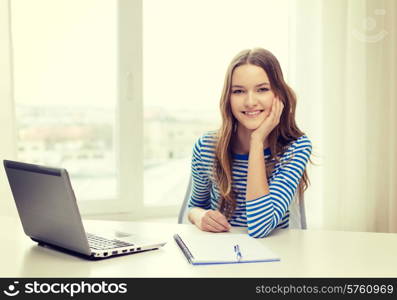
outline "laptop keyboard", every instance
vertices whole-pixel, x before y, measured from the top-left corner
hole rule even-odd
[[[95,250],[101,250],[118,248],[130,246],[134,246],[134,244],[130,243],[129,243],[115,239],[109,239],[98,236],[93,234],[87,233],[87,237],[89,244],[90,248],[94,249]]]

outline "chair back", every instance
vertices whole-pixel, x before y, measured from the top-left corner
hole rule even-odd
[[[187,214],[189,200],[191,195],[192,180],[192,176],[190,176],[184,199],[178,216],[178,224],[188,224],[189,222],[188,217],[187,219],[188,212]]]

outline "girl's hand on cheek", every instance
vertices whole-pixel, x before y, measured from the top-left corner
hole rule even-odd
[[[263,143],[268,136],[277,125],[279,124],[281,115],[283,110],[284,106],[280,99],[275,96],[273,99],[271,109],[268,113],[264,120],[258,128],[251,133],[251,141]]]

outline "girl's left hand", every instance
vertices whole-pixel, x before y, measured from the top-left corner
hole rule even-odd
[[[251,134],[251,141],[257,141],[263,143],[275,127],[279,124],[281,115],[283,110],[284,106],[280,99],[275,96],[273,99],[271,111],[269,112],[267,116],[258,128],[254,130]]]

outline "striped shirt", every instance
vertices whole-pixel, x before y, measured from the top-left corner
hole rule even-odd
[[[310,156],[312,148],[311,143],[307,136],[303,135],[290,144],[281,157],[280,162],[275,164],[272,174],[268,177],[269,193],[251,201],[245,201],[248,167],[248,154],[232,154],[232,186],[236,200],[236,207],[234,213],[229,220],[230,225],[247,227],[249,235],[256,238],[267,237],[274,228],[289,228],[289,207],[294,197],[298,185]],[[216,140],[214,132],[208,132],[199,138],[193,147],[192,164],[192,192],[189,201],[189,208],[196,207],[218,210],[220,202],[220,194],[212,174],[212,168],[214,164]],[[265,162],[270,162],[270,147],[264,150]]]

